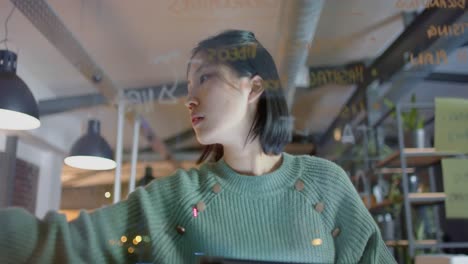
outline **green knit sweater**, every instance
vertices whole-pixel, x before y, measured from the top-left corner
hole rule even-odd
[[[138,188],[125,201],[99,209],[91,213],[82,212],[76,220],[68,223],[64,216],[55,212],[49,212],[43,220],[39,220],[22,209],[14,208],[0,210],[0,263],[166,263],[170,264],[185,263],[196,263],[201,256],[221,256],[229,258],[298,263],[396,263],[383,241],[378,228],[344,171],[334,163],[320,158],[307,156],[294,156],[283,152],[283,160],[278,170],[259,176],[247,176],[238,174],[227,165],[223,159],[215,163],[206,163],[198,169],[178,170],[174,175],[155,180],[144,188]]]

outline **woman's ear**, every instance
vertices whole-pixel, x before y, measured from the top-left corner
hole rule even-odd
[[[251,81],[251,92],[250,90],[248,101],[249,103],[254,102],[258,99],[263,92],[264,90],[263,80],[259,75],[255,75],[250,81]]]

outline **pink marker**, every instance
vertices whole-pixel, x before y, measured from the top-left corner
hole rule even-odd
[[[196,207],[194,207],[192,208],[193,216],[196,217],[198,216],[198,211]]]

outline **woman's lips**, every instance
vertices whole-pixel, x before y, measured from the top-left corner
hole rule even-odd
[[[195,117],[193,118],[192,119],[192,125],[195,126],[201,122],[204,118],[205,117]]]

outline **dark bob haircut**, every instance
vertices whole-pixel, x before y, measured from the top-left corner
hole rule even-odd
[[[259,99],[256,113],[245,142],[244,147],[250,137],[251,142],[258,136],[264,153],[277,155],[281,153],[286,145],[292,138],[292,118],[289,114],[287,105],[280,79],[273,59],[270,54],[256,38],[253,32],[240,30],[226,30],[217,35],[213,36],[201,41],[192,51],[191,60],[198,53],[202,52],[208,56],[209,60],[216,64],[223,64],[233,69],[239,78],[244,77],[252,77],[258,74],[263,80],[262,84],[264,89]],[[217,161],[223,157],[223,146],[219,144],[206,145],[196,164],[200,164],[211,156],[211,161]],[[187,74],[190,67],[190,61],[187,70]]]

